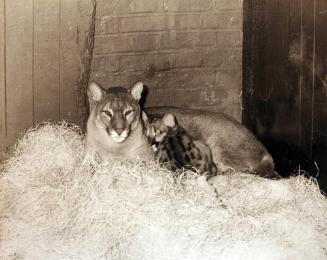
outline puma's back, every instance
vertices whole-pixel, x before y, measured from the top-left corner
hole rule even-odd
[[[275,173],[273,159],[262,144],[258,141],[252,133],[242,125],[234,119],[222,113],[201,111],[190,109],[167,107],[151,107],[144,110],[148,113],[173,113],[181,125],[196,139],[200,140],[208,145],[211,149],[213,160],[219,170],[223,171],[229,168],[242,171],[250,171],[264,177],[277,178],[280,176]]]

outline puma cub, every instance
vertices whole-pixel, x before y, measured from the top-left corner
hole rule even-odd
[[[144,123],[147,137],[154,150],[156,159],[167,168],[173,171],[180,169],[187,169],[198,173],[207,177],[211,177],[217,174],[217,167],[213,162],[211,152],[209,147],[201,142],[193,139],[191,135],[181,126],[177,123],[175,116],[171,113],[160,115],[152,115],[148,116],[143,110],[142,115],[142,119]]]
[[[183,108],[163,107],[153,107],[145,109],[147,115],[156,114],[173,113],[181,125],[196,139],[208,145],[212,153],[213,162],[215,163],[219,171],[224,171],[229,169],[233,169],[237,171],[244,171],[268,178],[281,178],[274,170],[274,163],[272,157],[261,143],[254,136],[251,132],[233,118],[221,113],[209,112]]]
[[[148,143],[147,138],[144,134],[143,125],[141,118],[141,111],[139,103],[143,89],[143,83],[139,82],[134,85],[128,90],[122,87],[113,87],[106,90],[102,89],[97,83],[91,81],[87,91],[90,109],[90,114],[87,122],[86,145],[87,151],[94,155],[98,155],[101,160],[109,156],[130,160],[134,160],[138,158],[142,160],[154,160],[154,155],[151,147]]]

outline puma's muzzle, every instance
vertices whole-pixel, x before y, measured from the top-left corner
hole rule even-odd
[[[111,129],[111,130],[107,128],[107,132],[108,134],[114,142],[119,143],[121,143],[125,141],[129,134],[129,129]]]

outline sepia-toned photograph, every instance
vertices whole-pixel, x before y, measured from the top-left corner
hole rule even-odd
[[[0,0],[0,260],[260,260],[327,260],[327,0]]]

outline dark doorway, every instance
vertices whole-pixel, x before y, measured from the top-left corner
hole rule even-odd
[[[284,176],[288,176],[301,170],[305,170],[311,176],[318,176],[318,181],[323,189],[327,189],[327,48],[327,0],[244,0],[244,14],[243,73],[243,123],[261,139],[273,156],[276,162],[276,169]]]

